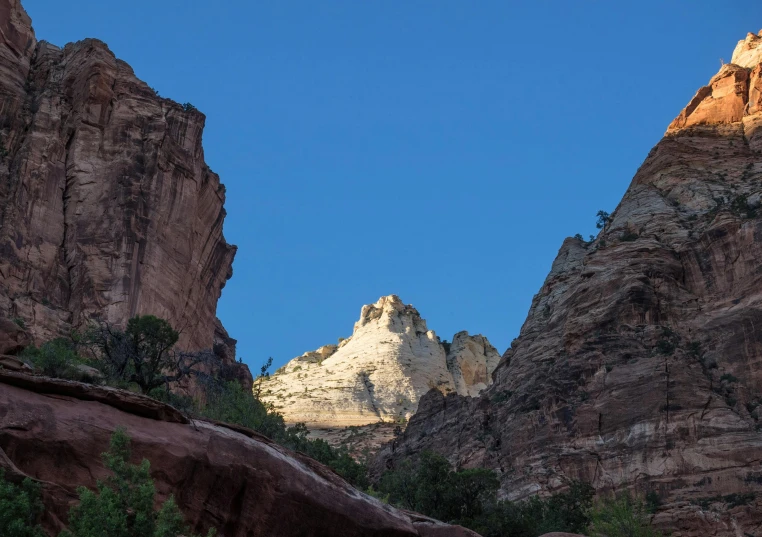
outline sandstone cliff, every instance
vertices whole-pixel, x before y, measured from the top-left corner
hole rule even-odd
[[[29,18],[17,0],[0,0],[0,316],[23,320],[36,342],[56,337],[98,318],[120,325],[133,315],[149,313],[168,319],[181,333],[180,347],[190,350],[218,347],[218,354],[234,357],[233,343],[215,317],[217,300],[231,272],[235,247],[226,243],[222,234],[225,193],[218,176],[206,165],[201,141],[205,118],[199,111],[160,97],[100,41],[89,39],[60,48],[35,38]]]
[[[477,399],[431,391],[423,398],[403,437],[385,448],[373,470],[378,473],[427,448],[443,453],[459,466],[492,468],[500,473],[502,495],[515,499],[561,488],[570,478],[589,480],[600,490],[631,488],[659,493],[665,504],[655,521],[674,535],[758,535],[762,527],[762,288],[762,82],[762,37],[751,34],[737,46],[732,60],[691,100],[641,166],[608,225],[592,243],[567,238],[533,304],[521,332],[493,374],[494,383]]]
[[[250,430],[202,421],[190,422],[173,408],[139,395],[115,389],[0,371],[0,465],[11,478],[30,477],[42,484],[45,507],[44,526],[56,536],[65,524],[70,505],[77,500],[76,486],[94,487],[96,480],[108,476],[99,455],[108,449],[109,436],[121,425],[131,437],[134,462],[148,458],[158,494],[162,500],[173,493],[193,530],[200,532],[215,526],[218,537],[353,537],[478,537],[475,533],[390,507],[354,489],[326,467],[306,457],[283,448]]]
[[[271,403],[290,422],[303,422],[312,428],[335,428],[385,422],[389,423],[402,422],[415,413],[420,397],[433,387],[445,393],[456,392],[465,395],[474,395],[491,383],[491,374],[501,357],[484,336],[469,336],[467,332],[456,333],[448,352],[435,333],[427,328],[426,322],[413,306],[404,304],[396,295],[390,295],[363,307],[352,336],[335,345],[326,346],[293,359],[274,375],[256,387],[264,401]]]

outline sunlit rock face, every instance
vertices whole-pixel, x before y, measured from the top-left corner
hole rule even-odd
[[[762,270],[762,80],[762,37],[751,34],[737,46],[732,63],[724,65],[671,124],[663,139],[651,150],[605,228],[592,243],[567,238],[534,300],[520,333],[494,372],[494,383],[476,398],[437,392],[426,393],[402,437],[383,449],[373,466],[376,475],[425,450],[438,451],[460,466],[494,468],[501,476],[501,494],[514,499],[563,488],[572,479],[588,480],[600,491],[631,489],[657,492],[665,503],[654,522],[662,528],[681,536],[757,534],[762,521]]]
[[[17,0],[0,0],[0,316],[21,319],[36,343],[68,333],[98,318],[122,326],[132,315],[152,313],[166,319],[181,332],[180,347],[190,350],[217,348],[234,363],[233,343],[216,319],[216,304],[231,270],[235,247],[227,244],[222,234],[225,192],[218,176],[206,165],[201,141],[205,118],[200,112],[159,96],[101,42],[90,38],[61,48],[36,39],[29,18]]]
[[[335,345],[328,345],[293,359],[269,379],[254,387],[264,401],[272,404],[290,422],[304,422],[311,428],[326,429],[373,424],[380,422],[403,422],[414,414],[421,396],[433,388],[443,393],[476,394],[491,382],[491,374],[501,356],[483,336],[469,336],[467,332],[456,333],[448,353],[436,334],[428,328],[426,322],[412,305],[406,305],[394,294],[363,307],[352,336]]]

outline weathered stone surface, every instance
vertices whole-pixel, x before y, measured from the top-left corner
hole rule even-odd
[[[762,30],[758,34],[748,33],[746,38],[739,41],[734,51],[730,62],[745,68],[755,68],[758,64],[762,63]]]
[[[491,374],[500,359],[499,353],[482,335],[469,336],[467,332],[457,333],[448,351],[412,305],[405,305],[395,294],[363,307],[351,337],[341,341],[340,345],[327,345],[292,360],[268,380],[264,381],[254,389],[264,401],[272,404],[290,422],[305,422],[310,429],[321,430],[320,436],[332,442],[343,436],[342,428],[349,426],[363,426],[380,422],[393,423],[406,421],[416,410],[419,398],[433,387],[446,392],[456,391],[464,395],[474,395],[491,383]],[[367,428],[360,432],[374,435],[376,442],[390,438],[388,429]]]
[[[402,437],[384,448],[374,467],[375,475],[428,448],[443,454],[462,467],[487,467],[501,472],[501,495],[514,499],[563,488],[569,479],[585,479],[602,491],[627,489],[658,492],[665,503],[654,523],[678,536],[757,534],[762,523],[762,379],[762,271],[762,112],[759,108],[759,74],[757,37],[730,65],[725,65],[709,86],[682,112],[641,166],[608,225],[591,244],[567,238],[533,303],[521,332],[493,374],[494,383],[476,399],[433,391],[425,395]],[[756,494],[756,498],[732,509],[730,494]]]
[[[31,344],[31,339],[28,333],[17,324],[8,319],[0,318],[0,354],[16,354]]]
[[[452,375],[456,393],[461,395],[476,396],[492,383],[492,373],[501,359],[499,352],[495,349],[483,335],[470,336],[465,330],[454,335],[447,354],[447,366]]]
[[[173,493],[192,528],[199,533],[210,527],[217,527],[219,537],[300,537],[305,536],[366,537],[478,537],[475,533],[390,507],[354,489],[326,467],[300,454],[291,452],[252,431],[199,421],[180,423],[142,417],[139,406],[125,412],[124,405],[103,402],[86,391],[60,391],[75,383],[57,383],[54,392],[48,379],[26,377],[26,386],[20,387],[17,374],[11,384],[6,383],[10,377],[3,375],[0,380],[0,466],[12,477],[29,476],[43,484],[43,497],[46,507],[43,523],[56,536],[65,524],[69,508],[77,499],[76,486],[94,487],[96,480],[107,476],[99,454],[107,450],[110,436],[117,427],[124,427],[131,438],[134,462],[148,458],[159,498],[164,499]],[[127,397],[131,406],[137,400],[128,392],[114,390],[115,398]],[[138,396],[138,400],[152,405],[160,404]]]
[[[226,243],[222,234],[225,193],[218,176],[205,164],[201,142],[205,115],[158,95],[100,41],[89,39],[61,47],[36,41],[29,18],[17,0],[0,0],[0,316],[23,318],[36,343],[64,334],[97,318],[122,326],[133,314],[154,314],[169,320],[181,333],[180,346],[187,350],[212,349],[215,339],[217,301],[231,270],[235,247]]]

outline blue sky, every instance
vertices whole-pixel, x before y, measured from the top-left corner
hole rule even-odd
[[[226,239],[239,246],[233,277],[225,289],[217,313],[239,345],[239,355],[255,369],[271,355],[277,367],[294,356],[349,335],[362,305],[392,292],[416,306],[443,340],[462,329],[485,334],[502,353],[517,334],[565,236],[595,233],[595,212],[614,209],[644,157],[690,98],[729,59],[736,42],[762,26],[762,3],[643,0],[638,2],[409,0],[180,1],[24,0],[38,37],[60,45],[86,37],[98,37],[163,96],[194,104],[208,116],[204,140],[207,161],[228,187]]]

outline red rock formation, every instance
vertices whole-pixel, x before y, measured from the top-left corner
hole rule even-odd
[[[76,486],[94,487],[96,480],[107,476],[99,454],[107,449],[110,436],[118,426],[124,427],[131,438],[135,462],[145,458],[151,462],[151,473],[161,500],[173,494],[191,526],[199,532],[215,526],[220,537],[328,537],[478,537],[474,532],[390,507],[354,489],[326,467],[306,457],[283,448],[252,431],[199,421],[189,422],[170,407],[129,392],[64,381],[0,372],[0,465],[12,477],[28,476],[42,483],[46,511],[43,525],[55,534],[64,526],[70,506],[77,500]]]
[[[494,372],[494,384],[477,400],[431,392],[424,396],[401,441],[387,447],[376,462],[375,474],[424,449],[438,450],[460,466],[493,468],[501,474],[501,493],[512,499],[562,488],[570,478],[591,481],[598,490],[638,489],[658,492],[666,504],[654,521],[675,535],[756,535],[762,526],[762,273],[762,112],[761,103],[762,39],[752,35],[740,44],[732,64],[726,65],[680,114],[640,168],[610,222],[593,243],[566,239],[541,290],[535,297],[520,335]],[[730,494],[757,495],[730,498]]]
[[[30,20],[17,0],[0,0],[0,316],[22,318],[37,343],[99,318],[121,325],[134,314],[154,314],[169,320],[181,333],[180,346],[191,351],[223,344],[224,331],[215,316],[217,301],[231,271],[235,247],[226,243],[222,234],[225,192],[218,176],[206,165],[201,141],[205,118],[200,112],[163,98],[142,81],[100,41],[88,39],[61,48],[36,40]]]

